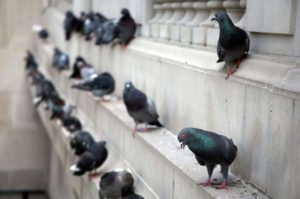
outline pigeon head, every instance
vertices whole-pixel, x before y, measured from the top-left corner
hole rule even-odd
[[[130,13],[128,9],[124,8],[121,10],[121,14],[124,16],[130,16]]]
[[[125,81],[123,93],[125,96],[133,87],[134,89],[134,86],[132,82],[131,81],[127,81],[126,83]]]
[[[183,150],[185,146],[189,144],[190,140],[192,137],[193,136],[191,132],[190,133],[190,128],[186,128],[182,129],[179,133],[177,137],[179,142],[181,143],[181,147]]]
[[[218,12],[217,12],[213,18],[212,17],[211,21],[216,21],[220,24],[228,23],[233,24],[230,18],[226,12],[222,11]]]
[[[72,11],[68,10],[66,13],[66,16],[73,16],[73,15]]]

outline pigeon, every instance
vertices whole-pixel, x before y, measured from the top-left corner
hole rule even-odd
[[[67,11],[65,15],[65,17],[63,25],[65,33],[65,38],[67,41],[70,40],[71,36],[73,31],[76,31],[76,29],[79,23],[80,23],[76,17],[73,13],[72,11]]]
[[[132,175],[129,170],[120,169],[116,169],[116,170],[108,172],[107,172],[102,176],[100,181],[99,184],[100,189],[99,191],[99,195],[100,199],[113,199],[118,198],[125,199],[143,199],[143,197],[138,195],[134,193],[134,188],[133,183],[134,185],[134,180]]]
[[[94,172],[93,174],[92,171],[95,170],[102,165],[105,161],[108,155],[108,152],[106,148],[106,142],[104,141],[99,141],[101,142],[96,142],[91,144],[87,149],[80,157],[77,163],[71,166],[70,169],[73,173],[75,175],[79,176],[83,175],[87,172],[90,172],[89,177],[90,179],[94,177],[99,175],[99,173]]]
[[[70,148],[74,150],[74,154],[78,156],[82,155],[91,145],[91,144],[95,143],[95,141],[91,135],[91,134],[85,131],[77,131],[76,133],[75,131],[70,141]]]
[[[93,12],[91,12],[86,15],[85,14],[85,18],[83,24],[83,33],[86,41],[87,41],[91,40],[91,36],[94,30],[94,19],[93,14],[94,16]]]
[[[184,128],[179,132],[178,136],[178,140],[181,144],[181,148],[183,148],[187,145],[190,150],[195,154],[196,159],[199,164],[203,166],[206,165],[209,177],[206,183],[201,183],[201,185],[206,186],[211,186],[211,177],[215,166],[218,164],[221,166],[221,172],[224,178],[223,183],[217,186],[216,189],[221,189],[226,188],[227,184],[228,176],[228,169],[230,165],[234,160],[237,152],[237,148],[234,144],[232,140],[222,135],[207,131],[199,129],[193,128]]]
[[[96,35],[96,45],[107,44],[111,43],[118,35],[118,30],[117,23],[112,19],[111,19],[106,21],[102,24],[103,25],[98,27],[95,33]]]
[[[33,25],[32,30],[37,33],[40,38],[44,40],[46,40],[48,38],[49,34],[49,32],[43,27],[39,25]]]
[[[82,130],[82,125],[79,119],[73,116],[70,116],[64,115],[61,117],[61,121],[63,126],[68,132],[73,133],[77,131]]]
[[[28,50],[27,49],[27,54],[25,58],[25,68],[27,71],[27,75],[30,77],[32,77],[34,72],[37,72],[38,67],[38,63],[37,63],[35,58],[33,54]]]
[[[55,106],[52,110],[52,116],[50,118],[51,120],[56,119],[60,119],[70,117],[74,109],[75,110],[77,107],[74,105],[70,104],[67,104],[63,105]]]
[[[82,11],[80,14],[80,16],[81,17],[77,18],[77,22],[75,27],[75,31],[78,33],[83,33],[83,25],[86,13],[85,15],[85,12]]]
[[[65,53],[60,50],[61,49],[55,48],[54,51],[53,59],[52,61],[52,65],[60,71],[65,70],[69,68],[69,56]]]
[[[79,56],[77,56],[73,65],[73,69],[72,73],[69,78],[79,79],[81,78],[80,69],[80,64],[87,64],[83,57]]]
[[[51,101],[52,100],[61,101],[61,104],[63,104],[62,100],[60,98],[58,93],[53,84],[53,83],[46,79],[42,78],[36,83],[36,92],[34,100],[34,104],[35,104],[37,108],[41,102],[45,101],[47,102],[47,106],[49,109],[49,104]]]
[[[122,16],[119,20],[117,25],[118,27],[118,35],[119,41],[120,43],[123,47],[128,45],[129,43],[134,37],[136,29],[136,24],[134,20],[131,16],[129,10],[125,8],[124,7],[121,11]]]
[[[219,38],[217,46],[217,50],[218,58],[217,63],[220,62],[225,61],[225,65],[227,73],[226,80],[239,68],[240,63],[243,58],[247,56],[249,50],[250,40],[246,32],[240,28],[234,25],[232,21],[226,12],[222,11],[215,14],[215,16],[210,20],[214,20],[218,22],[220,30]]]
[[[123,97],[126,108],[129,114],[133,119],[135,123],[135,126],[133,130],[132,129],[133,137],[136,133],[138,123],[143,123],[156,126],[158,127],[162,127],[163,126],[158,120],[159,115],[157,113],[155,104],[153,100],[149,98],[141,91],[135,88],[132,82],[125,82],[125,86],[123,92]],[[144,129],[147,130],[147,128]]]
[[[81,90],[88,91],[92,92],[92,95],[96,97],[100,97],[101,98],[112,93],[114,91],[115,87],[115,81],[111,74],[106,72],[100,74],[99,75],[90,81],[88,81],[72,85],[72,88],[75,88]]]

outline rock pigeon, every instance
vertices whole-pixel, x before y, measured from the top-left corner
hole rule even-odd
[[[63,116],[61,119],[61,121],[63,126],[68,132],[73,133],[77,131],[82,130],[82,125],[79,119],[73,116]]]
[[[98,27],[95,34],[96,34],[96,45],[107,44],[111,43],[118,35],[118,30],[117,23],[113,20],[111,19],[106,21],[101,25],[103,26]]]
[[[72,11],[67,11],[65,17],[63,25],[65,33],[65,38],[67,41],[71,38],[72,32],[76,30],[77,27],[79,22],[75,15],[74,15]]]
[[[70,148],[74,150],[74,154],[78,156],[82,155],[95,141],[91,135],[91,134],[85,131],[78,131],[74,133],[70,141]]]
[[[83,57],[79,56],[77,56],[73,65],[73,69],[72,73],[69,78],[79,79],[81,78],[80,69],[80,65],[81,63],[86,64],[87,64]]]
[[[44,40],[46,40],[48,38],[49,34],[49,32],[43,27],[39,25],[33,25],[32,30],[37,33],[40,38]]]
[[[159,115],[157,113],[155,104],[153,100],[149,98],[141,91],[135,88],[131,81],[125,83],[125,86],[123,92],[123,99],[128,112],[130,116],[134,119],[135,125],[135,126],[132,132],[134,136],[135,134],[137,129],[137,125],[141,123],[152,125],[159,127],[163,126],[158,120]],[[147,128],[144,129],[147,130]]]
[[[86,15],[85,12],[81,12],[80,15],[80,16],[81,17],[77,18],[77,22],[75,27],[75,31],[78,33],[83,33],[83,27],[85,16]]]
[[[232,140],[222,135],[207,131],[199,129],[193,128],[184,128],[179,132],[178,136],[178,140],[181,144],[181,148],[183,148],[187,145],[190,150],[195,154],[196,159],[199,164],[203,166],[206,165],[209,177],[206,183],[201,183],[201,185],[206,186],[211,186],[211,177],[215,166],[218,164],[221,166],[221,172],[224,178],[223,183],[217,186],[216,189],[221,189],[226,188],[227,184],[228,174],[228,169],[230,165],[234,160],[237,152],[237,148],[234,144]]]
[[[134,180],[132,175],[129,170],[120,169],[116,169],[116,170],[108,172],[105,173],[101,178],[99,185],[100,189],[99,191],[99,195],[100,199],[114,199],[118,198],[125,199],[142,199],[144,198],[134,193],[134,188],[133,183],[134,185]]]
[[[96,142],[91,144],[88,148],[80,157],[77,163],[70,167],[70,170],[74,172],[73,173],[74,175],[78,175],[80,176],[85,174],[85,172],[90,172],[89,177],[90,179],[95,176],[100,175],[96,172],[92,173],[92,172],[102,165],[105,161],[108,155],[108,152],[106,148],[106,142],[104,141],[99,141],[101,142]]]
[[[87,41],[91,40],[91,36],[94,30],[94,18],[93,16],[94,14],[95,13],[91,12],[86,15],[85,14],[85,18],[83,24],[83,33],[86,41]]]
[[[27,54],[25,58],[25,68],[27,71],[27,75],[31,77],[32,77],[34,72],[37,72],[38,66],[38,64],[33,54],[28,50],[27,49]]]
[[[53,59],[52,63],[53,67],[57,68],[60,71],[65,70],[69,68],[69,56],[65,53],[60,50],[61,49],[55,48],[54,51]]]
[[[226,12],[222,11],[215,14],[215,16],[210,20],[214,20],[218,22],[220,30],[219,38],[217,46],[217,53],[219,58],[217,62],[225,61],[225,65],[227,72],[226,79],[236,71],[239,67],[241,60],[247,55],[249,50],[250,40],[246,32],[238,27],[234,25],[232,21]]]
[[[47,102],[47,106],[49,109],[49,105],[52,100],[57,102],[57,104],[59,100],[63,105],[63,100],[60,98],[58,93],[53,84],[53,83],[46,79],[41,78],[37,83],[36,81],[36,92],[34,100],[34,104],[37,106],[42,102],[44,101]]]
[[[72,84],[72,88],[75,88],[80,90],[89,91],[91,92],[93,96],[102,98],[103,97],[110,94],[114,91],[115,87],[115,81],[111,74],[106,72],[100,74],[99,75],[90,81],[85,81],[87,82],[80,83],[73,85]]]
[[[131,16],[129,10],[125,8],[124,7],[121,11],[122,16],[119,20],[117,25],[118,27],[118,35],[119,41],[122,46],[125,46],[129,44],[129,43],[134,37],[136,29],[136,24],[134,20]]]

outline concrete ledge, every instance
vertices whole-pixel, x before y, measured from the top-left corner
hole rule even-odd
[[[158,198],[251,198],[254,194],[262,198],[268,198],[249,185],[231,174],[231,180],[234,186],[230,186],[228,190],[216,190],[213,188],[205,188],[195,185],[201,181],[205,181],[207,174],[205,167],[200,167],[196,161],[193,154],[188,150],[180,150],[176,137],[173,133],[165,129],[152,131],[149,133],[140,133],[133,139],[130,132],[133,125],[132,119],[128,115],[122,101],[117,99],[108,103],[100,103],[94,100],[91,96],[84,92],[76,91],[70,88],[71,82],[68,78],[68,73],[59,73],[49,66],[43,69],[51,75],[52,80],[61,93],[64,93],[66,98],[78,105],[79,109],[78,114],[88,127],[95,130],[94,137],[102,137],[110,143],[110,144],[132,168],[141,178],[157,195]],[[50,58],[51,46],[47,46],[41,49]],[[220,179],[220,174],[216,170],[212,178]],[[54,142],[59,144],[59,141]]]

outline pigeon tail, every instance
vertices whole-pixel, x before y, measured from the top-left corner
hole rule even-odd
[[[157,120],[154,121],[149,123],[149,125],[153,125],[159,127],[163,127],[163,125]]]

